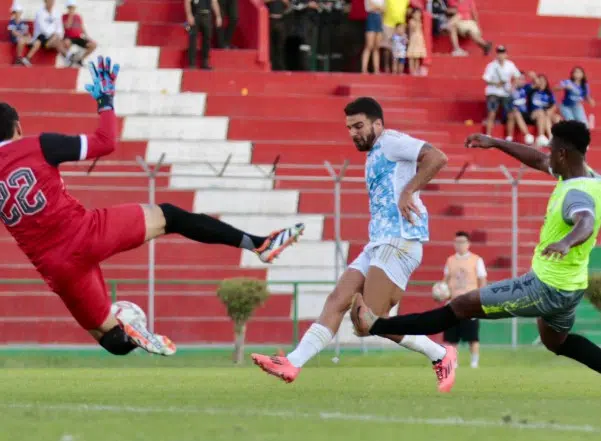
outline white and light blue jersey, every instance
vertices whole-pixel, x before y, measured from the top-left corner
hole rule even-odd
[[[425,142],[394,130],[385,130],[377,140],[367,156],[365,171],[365,176],[369,199],[370,216],[369,231],[370,242],[377,242],[387,239],[400,237],[409,240],[415,240],[426,243],[429,239],[428,218],[427,211],[419,196],[419,192],[414,193],[414,202],[421,213],[420,217],[414,216],[415,224],[411,223],[402,217],[398,205],[401,192],[406,185],[416,174],[418,156]]]

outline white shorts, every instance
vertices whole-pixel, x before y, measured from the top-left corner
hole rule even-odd
[[[359,271],[366,277],[370,266],[374,266],[383,270],[389,279],[402,290],[406,290],[407,285],[411,275],[418,267],[421,263],[423,252],[423,247],[421,242],[417,241],[410,241],[400,238],[391,238],[391,239],[375,242],[368,243],[360,254],[348,267]]]

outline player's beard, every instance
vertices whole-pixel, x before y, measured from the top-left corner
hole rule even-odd
[[[357,150],[362,152],[369,151],[373,146],[376,136],[376,135],[374,130],[372,126],[371,132],[367,135],[362,137],[354,137],[353,140]]]

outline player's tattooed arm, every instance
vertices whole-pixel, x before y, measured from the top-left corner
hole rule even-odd
[[[553,174],[550,167],[549,155],[529,146],[517,143],[510,142],[480,134],[475,134],[469,136],[466,140],[465,145],[469,148],[480,148],[484,149],[495,148],[513,157],[527,166],[551,175]]]
[[[417,159],[417,170],[416,174],[407,184],[403,190],[403,192],[411,194],[424,188],[448,162],[447,156],[440,150],[430,144],[425,143],[421,149]]]

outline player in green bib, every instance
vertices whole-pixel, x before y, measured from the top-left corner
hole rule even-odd
[[[524,145],[492,138],[481,134],[472,135],[465,141],[468,148],[499,149],[530,167],[552,175],[559,180],[549,200],[538,244],[534,252],[531,271],[519,277],[498,282],[455,298],[447,306],[422,313],[380,319],[366,307],[360,295],[356,295],[351,313],[357,335],[429,335],[438,333],[457,325],[460,320],[472,318],[495,319],[513,317],[537,317],[541,341],[553,353],[575,359],[601,374],[601,348],[582,336],[570,333],[575,321],[575,310],[588,285],[588,266],[590,253],[595,244],[601,223],[601,179],[586,165],[585,158],[590,141],[590,132],[584,124],[576,121],[564,121],[553,126],[550,155]]]

